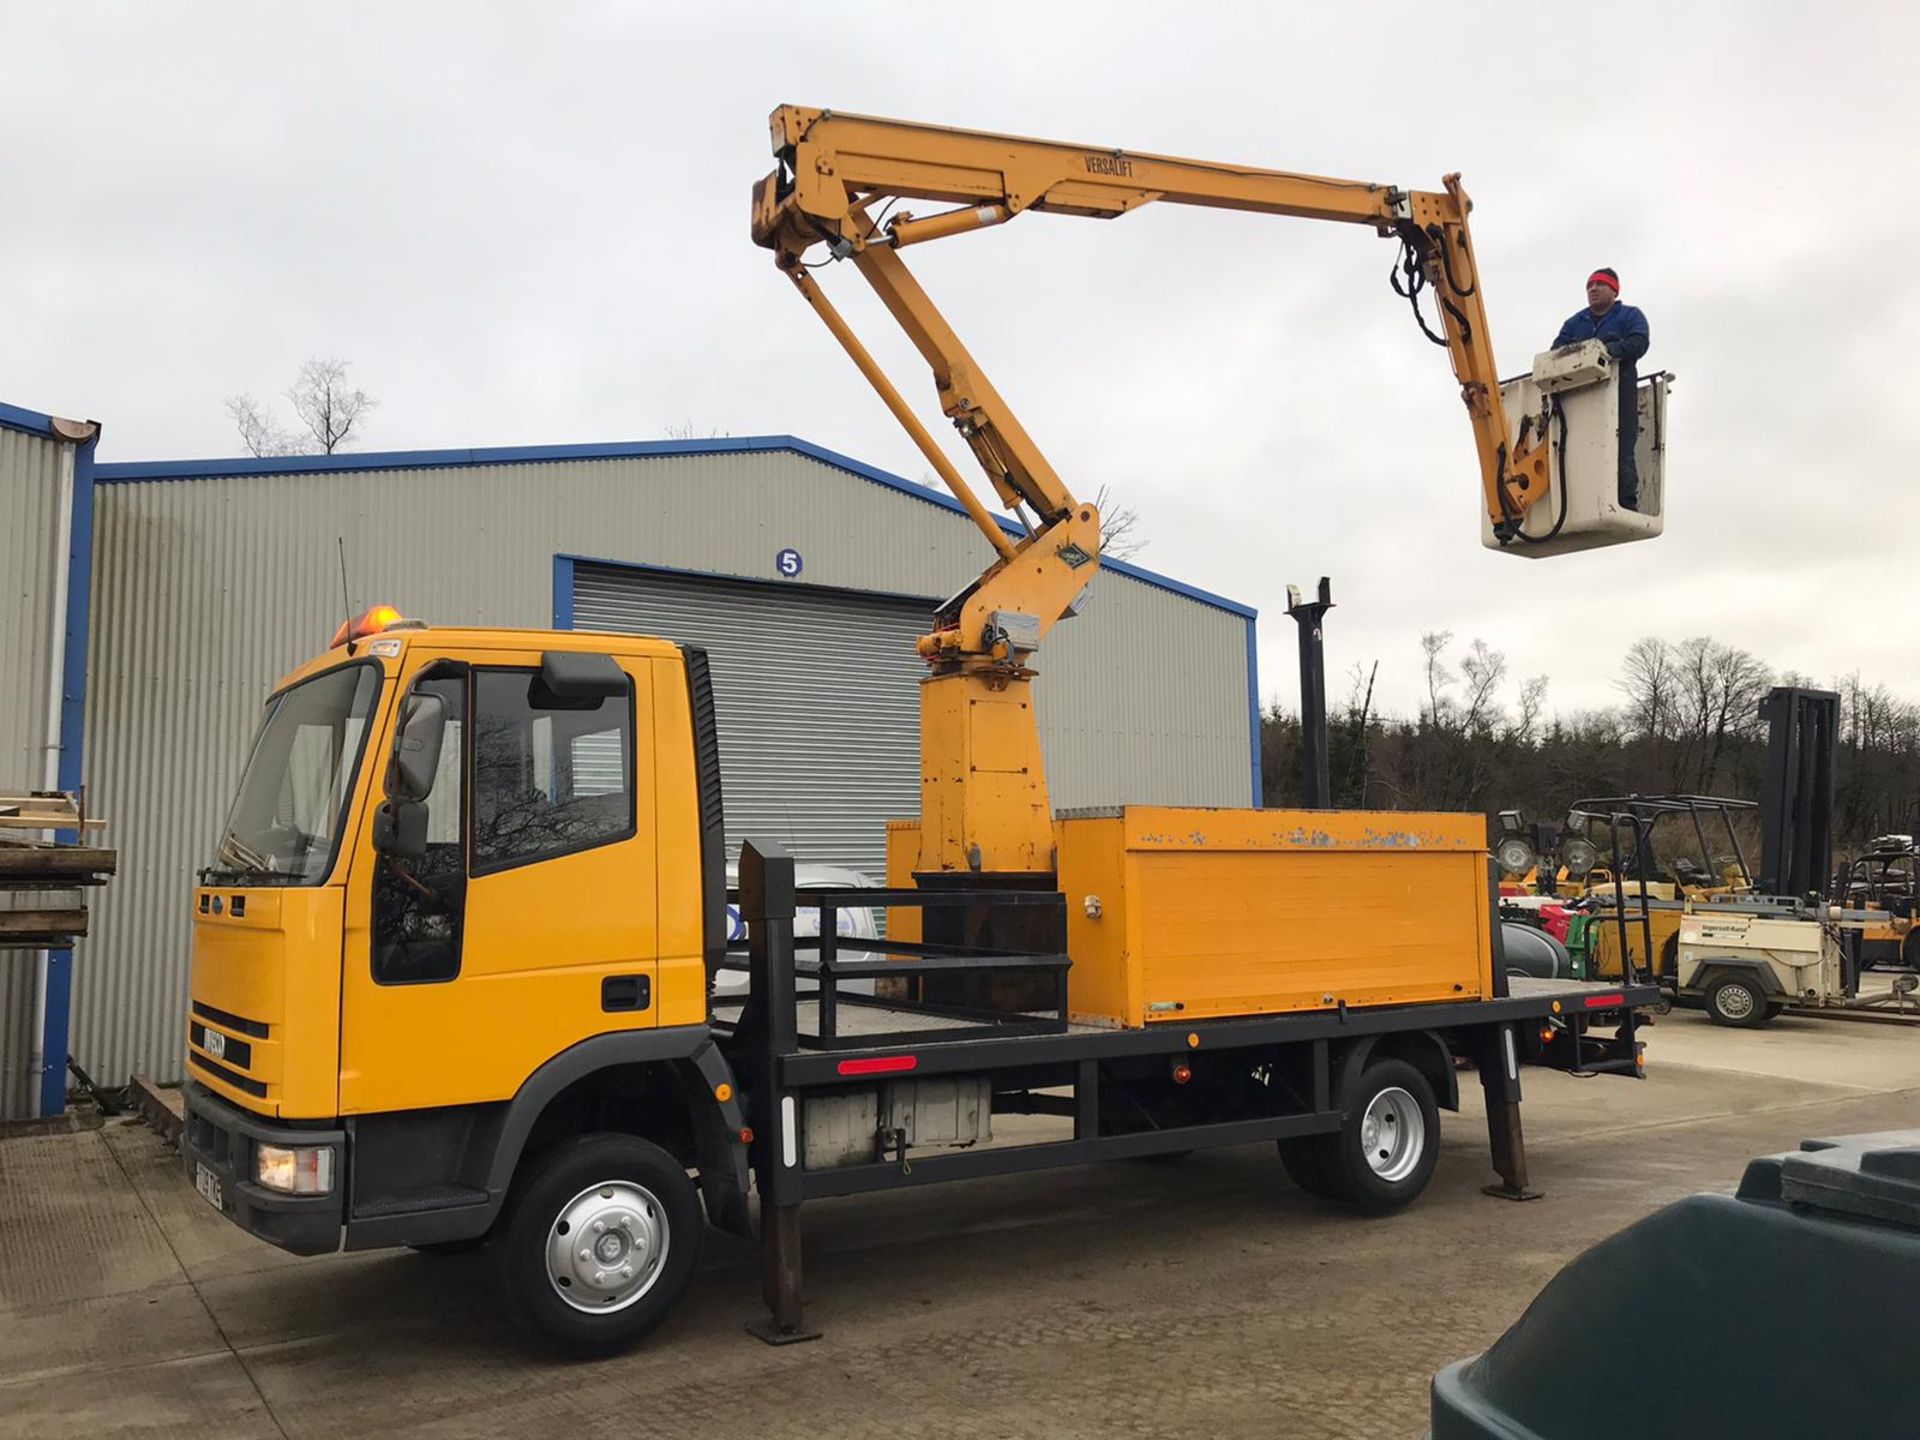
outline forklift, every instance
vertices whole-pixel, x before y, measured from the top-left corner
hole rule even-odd
[[[1920,932],[1915,926],[1916,875],[1920,872],[1920,853],[1913,834],[1890,834],[1874,838],[1863,853],[1838,869],[1830,900],[1842,905],[1885,912],[1885,920],[1866,924],[1860,934],[1860,968],[1892,967],[1920,971]]]

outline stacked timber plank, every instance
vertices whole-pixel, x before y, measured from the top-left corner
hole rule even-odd
[[[81,797],[73,792],[0,793],[0,948],[64,948],[87,933],[87,912],[81,892],[106,883],[116,869],[116,853],[92,839],[106,822],[86,816]]]

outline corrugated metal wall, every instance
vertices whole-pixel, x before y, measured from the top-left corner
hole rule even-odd
[[[708,650],[715,700],[729,854],[751,835],[780,840],[799,861],[849,867],[879,878],[885,875],[885,821],[918,811],[918,699],[923,666],[914,650],[932,604],[816,587],[775,586],[582,564],[575,578],[575,627],[667,636]]]
[[[554,555],[564,554],[771,580],[782,548],[801,551],[806,584],[911,595],[949,594],[980,571],[986,546],[964,516],[795,452],[753,452],[149,481],[99,474],[86,755],[91,807],[111,821],[122,869],[96,902],[93,936],[76,976],[74,1056],[97,1074],[116,1081],[133,1071],[178,1077],[189,940],[187,901],[195,868],[206,862],[265,692],[281,674],[325,644],[343,611],[335,536],[344,536],[354,608],[389,600],[410,616],[478,624],[548,626],[554,617]],[[1123,800],[1247,804],[1250,762],[1245,619],[1114,572],[1096,579],[1088,613],[1053,632],[1038,688],[1056,806]]]
[[[44,780],[48,688],[52,668],[62,662],[65,638],[52,633],[58,598],[54,582],[58,554],[67,542],[59,523],[62,475],[72,473],[73,447],[55,440],[0,425],[0,595],[5,601],[4,619],[0,621],[0,791],[42,788]],[[32,1006],[36,951],[0,949],[0,1120],[30,1115],[35,1077],[26,1074],[32,1045]]]

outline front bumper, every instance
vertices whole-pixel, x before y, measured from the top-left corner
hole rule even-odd
[[[222,1213],[249,1233],[296,1255],[328,1254],[341,1247],[346,1173],[346,1136],[344,1130],[275,1124],[240,1109],[189,1080],[182,1089],[187,1118],[180,1146],[187,1180],[194,1185],[202,1167],[218,1182]],[[324,1196],[288,1195],[260,1186],[255,1179],[255,1147],[260,1144],[333,1147],[334,1192]]]

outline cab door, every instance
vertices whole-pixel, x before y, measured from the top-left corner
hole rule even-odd
[[[438,659],[415,670],[411,684],[435,688],[448,703],[448,726],[429,806],[426,860],[379,855],[366,868],[367,894],[350,901],[350,914],[368,917],[363,947],[350,945],[343,1007],[341,1109],[343,1115],[507,1099],[538,1065],[593,1034],[656,1024],[658,917],[652,676],[648,662],[623,663],[604,656],[504,651]]]

